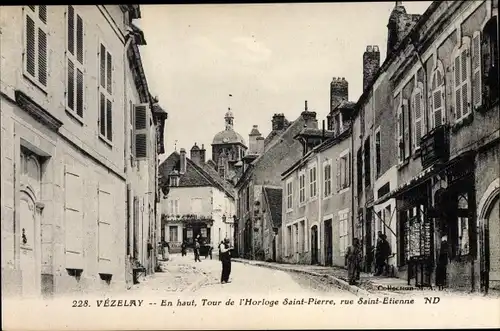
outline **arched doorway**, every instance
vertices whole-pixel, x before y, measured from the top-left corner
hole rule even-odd
[[[318,252],[318,227],[319,226],[315,225],[311,227],[311,265],[315,265],[319,263]]]
[[[42,209],[41,204],[37,202],[41,195],[41,168],[40,163],[35,155],[22,148],[21,153],[19,215],[20,213],[20,225],[18,234],[20,237],[19,244],[20,258],[19,258],[22,281],[22,295],[25,297],[36,297],[41,295],[41,229],[40,222]]]
[[[478,219],[480,259],[480,282],[482,291],[487,292],[491,288],[500,289],[500,248],[497,243],[500,230],[500,180],[496,179],[490,186],[481,200],[478,207],[479,215]]]

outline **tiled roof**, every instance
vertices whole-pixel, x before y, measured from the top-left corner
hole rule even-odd
[[[314,128],[309,128],[307,127],[302,130],[301,131],[297,136],[305,136],[322,137],[323,135],[323,131],[322,129]],[[333,131],[331,131],[325,130],[324,135],[325,133],[325,137],[332,137],[333,135]]]
[[[273,227],[280,227],[282,223],[282,189],[274,188],[264,187],[264,193],[267,204],[271,217]]]

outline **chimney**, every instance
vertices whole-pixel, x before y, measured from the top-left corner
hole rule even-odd
[[[371,84],[380,66],[380,53],[379,48],[376,44],[372,46],[370,45],[366,47],[366,50],[363,55],[363,93],[370,84]]]
[[[261,137],[261,133],[259,132],[258,127],[257,125],[253,125],[253,127],[249,135],[249,154],[256,154],[258,153],[258,149],[257,142],[258,137]]]
[[[406,10],[401,1],[395,1],[395,6],[391,12],[387,26],[388,30],[387,47],[387,57],[389,57],[399,43],[403,38],[404,31],[406,30],[406,19],[408,18],[406,14]]]
[[[277,113],[279,114],[274,114],[272,120],[272,130],[275,131],[279,131],[285,129],[285,117],[283,113]]]
[[[191,147],[190,154],[190,158],[194,163],[199,164],[201,161],[201,149],[197,146],[196,142],[192,148]]]
[[[204,148],[204,144],[202,144],[202,147],[200,151],[200,159],[201,163],[205,163],[206,161],[206,149]]]
[[[265,138],[261,136],[260,136],[256,138],[257,144],[257,150],[256,154],[258,154],[260,155],[264,153],[264,149],[265,145],[264,146]]]
[[[331,106],[330,113],[334,109],[343,101],[347,101],[348,99],[348,83],[343,76],[343,78],[338,77],[334,77],[332,80],[330,88],[331,102]]]
[[[304,110],[301,114],[301,115],[305,122],[305,126],[309,128],[318,128],[318,123],[316,117],[316,112],[309,111],[308,108],[307,99],[305,102]]]
[[[186,150],[183,148],[181,148],[180,151],[180,167],[179,172],[182,174],[186,172]]]

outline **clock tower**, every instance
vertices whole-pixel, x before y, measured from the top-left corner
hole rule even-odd
[[[242,136],[234,130],[233,126],[234,122],[234,115],[229,107],[225,115],[225,130],[221,131],[215,135],[212,144],[212,159],[216,165],[216,169],[221,177],[225,179],[230,180],[237,175],[238,170],[242,164],[241,160],[247,151],[247,147]]]

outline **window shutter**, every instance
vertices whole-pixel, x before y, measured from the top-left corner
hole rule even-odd
[[[106,100],[104,95],[101,91],[100,96],[100,113],[99,122],[100,134],[104,136],[105,136],[106,132]]]
[[[135,156],[139,159],[148,157],[148,135],[149,123],[148,118],[149,104],[140,104],[135,106],[134,112],[135,114],[135,139],[134,143],[135,147]]]
[[[470,111],[471,104],[470,101],[470,69],[469,52],[465,49],[463,49],[461,57],[461,64],[462,86],[462,92],[461,90],[462,98],[462,116],[467,115]]]
[[[413,146],[416,151],[420,146],[420,139],[423,134],[423,129],[422,98],[422,92],[419,88],[415,94],[414,93],[414,98],[412,104],[414,111],[414,133]]]
[[[74,82],[75,70],[73,62],[68,57],[67,76],[67,107],[72,110],[74,110],[75,104],[75,92],[74,94],[75,89]]]
[[[40,28],[38,30],[38,80],[43,86],[47,86],[47,33]],[[43,5],[39,7],[44,7]]]
[[[110,53],[107,53],[106,61],[107,75],[107,89],[110,94],[112,93],[112,72],[113,68],[112,63],[112,57]]]
[[[340,191],[340,187],[341,173],[341,167],[340,160],[338,157],[336,160],[337,175],[336,173],[336,190],[337,192]]]
[[[402,111],[403,117],[403,130],[404,138],[403,136],[404,142],[404,159],[408,158],[410,154],[410,142],[410,116],[408,106],[408,102],[407,100],[403,100],[403,107]]]
[[[76,80],[76,110],[77,114],[81,117],[83,117],[84,100],[84,81],[83,72],[79,69],[76,70],[77,75]]]
[[[36,56],[35,43],[35,23],[33,19],[28,15],[26,17],[26,69],[29,74],[35,77],[35,60]]]
[[[38,6],[39,12],[39,16],[40,20],[44,23],[47,23],[47,6],[45,5],[40,5]]]
[[[64,217],[65,221],[64,225],[65,237],[65,267],[72,269],[84,269],[83,250],[83,218],[84,210],[83,201],[80,196],[83,185],[82,177],[78,174],[80,169],[74,166],[67,164],[64,167],[64,189],[65,195],[64,210],[65,214]]]
[[[456,119],[460,119],[462,116],[462,109],[461,88],[461,70],[460,61],[461,57],[460,54],[455,57],[454,62],[454,87],[455,95],[454,93],[455,101],[455,111]]]
[[[99,55],[100,61],[100,83],[101,87],[105,88],[106,86],[106,49],[104,45],[102,43],[100,46],[100,57]]]
[[[113,210],[114,206],[111,186],[100,183],[98,189],[98,250],[99,272],[104,273],[112,273],[112,269],[111,267],[113,248],[115,239],[113,235],[113,228],[112,223],[114,216]]]
[[[350,186],[351,184],[351,170],[352,166],[351,159],[351,153],[349,152],[347,156],[347,163],[346,180],[347,186]]]
[[[84,27],[82,18],[78,15],[77,16],[76,39],[76,53],[77,59],[82,65],[83,63],[83,46],[84,48],[83,35]]]
[[[474,108],[480,107],[482,103],[482,86],[481,77],[482,69],[481,71],[482,66],[481,61],[481,35],[478,30],[474,35],[472,39],[472,83],[473,89],[472,87],[473,104]]]
[[[74,44],[75,46],[74,39],[74,27],[75,29],[74,22],[74,10],[73,6],[69,5],[67,13],[68,29],[67,33],[68,37],[67,36],[68,40],[67,39],[68,45],[68,52],[73,55],[75,54],[74,51]]]
[[[113,136],[112,127],[112,103],[109,99],[107,100],[106,101],[106,116],[107,114],[106,121],[106,136],[109,141],[112,141],[112,134]]]
[[[402,106],[399,106],[397,112],[397,141],[398,147],[397,145],[398,157],[399,162],[402,162],[404,159],[404,138],[403,134],[404,130],[403,127],[404,127],[402,110]]]

